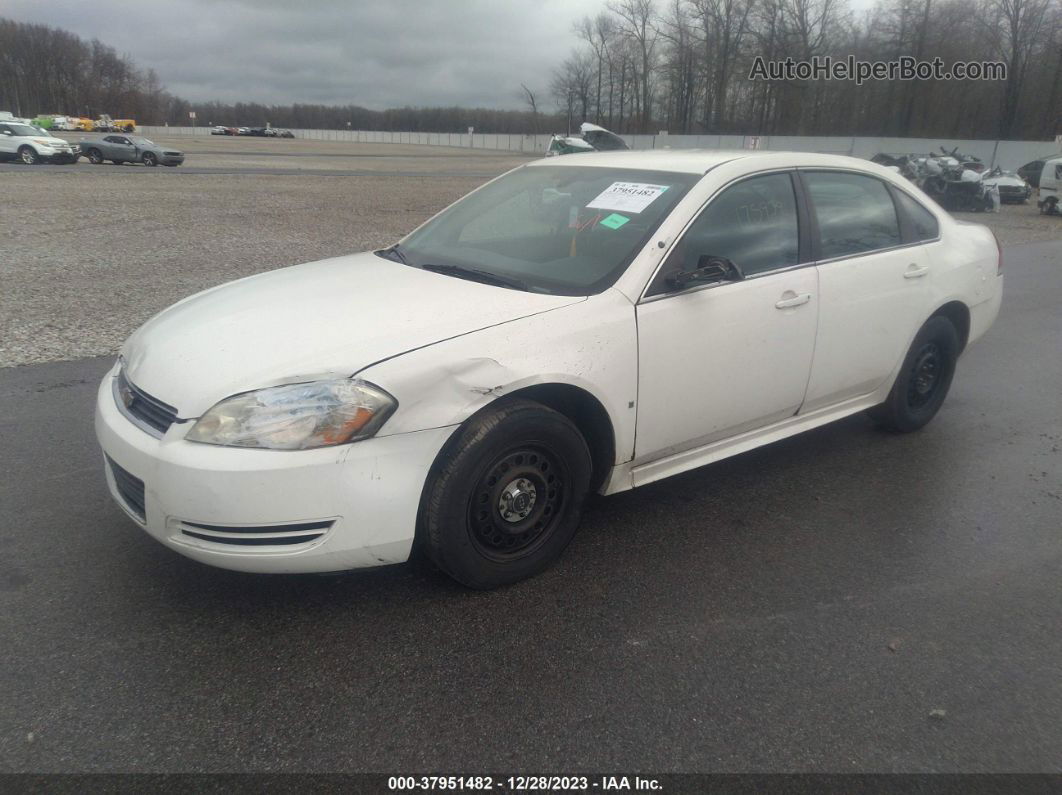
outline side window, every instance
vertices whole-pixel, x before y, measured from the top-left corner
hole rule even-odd
[[[902,210],[910,221],[914,231],[916,241],[932,240],[939,236],[939,226],[937,220],[930,211],[925,208],[921,203],[897,188],[893,192]]]
[[[661,271],[662,277],[677,270],[694,270],[702,256],[709,255],[726,258],[738,266],[746,276],[799,264],[799,228],[796,201],[790,174],[784,173],[749,178],[728,187],[708,204],[675,247]]]
[[[0,134],[8,135],[12,134],[9,128],[5,125],[0,124]]]
[[[898,245],[902,242],[896,210],[886,185],[875,177],[845,172],[803,172],[818,223],[821,242],[821,260],[869,252]]]
[[[108,136],[103,139],[104,142],[111,143],[116,143],[118,142],[116,137],[114,136]]]

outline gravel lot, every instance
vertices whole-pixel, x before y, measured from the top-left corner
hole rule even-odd
[[[277,162],[299,161],[303,170],[285,174],[189,173],[185,167],[174,169],[119,166],[1,166],[7,194],[37,198],[38,211],[26,213],[6,202],[0,208],[0,367],[114,353],[128,334],[153,314],[185,296],[217,284],[265,270],[382,246],[395,240],[441,208],[493,176],[526,159],[437,148],[428,153],[391,154],[391,147],[376,145],[344,145],[356,154],[317,159],[325,144],[306,142],[307,157],[274,157]],[[330,170],[348,168],[354,159],[366,161],[365,171],[385,171],[388,175],[333,176]],[[240,155],[218,155],[214,163],[219,169],[240,161]],[[209,156],[189,158],[190,167]],[[393,176],[413,171],[422,176]]]
[[[0,367],[114,353],[130,332],[155,313],[183,297],[213,285],[261,271],[385,245],[487,179],[528,160],[508,153],[453,148],[202,136],[198,138],[157,139],[189,153],[185,166],[176,169],[105,165],[39,166],[0,165],[7,195],[33,198],[34,212],[26,212],[10,202],[0,206]],[[1004,207],[999,215],[958,214],[993,227],[1005,245],[1062,238],[1062,218],[1040,216],[1032,204]]]

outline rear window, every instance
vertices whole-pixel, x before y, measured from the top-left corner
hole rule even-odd
[[[932,213],[916,200],[897,188],[894,193],[900,207],[910,221],[914,232],[914,241],[932,240],[939,236],[939,225]]]
[[[846,172],[810,171],[803,174],[818,222],[821,244],[820,259],[828,259],[865,253],[900,245],[902,241],[896,209],[886,185],[878,178]]]

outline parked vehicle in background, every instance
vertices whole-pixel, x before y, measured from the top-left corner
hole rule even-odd
[[[1034,188],[1038,188],[1041,175],[1045,162],[1058,157],[1062,155],[1058,154],[1050,154],[1029,162],[1018,168],[1016,173]]]
[[[1060,201],[1062,201],[1062,156],[1044,160],[1038,182],[1039,186],[1038,191],[1039,198],[1037,204],[1041,214],[1060,214]]]
[[[81,139],[81,153],[92,163],[97,165],[107,161],[117,164],[130,163],[142,163],[148,166],[177,166],[184,162],[184,155],[181,151],[161,146],[146,138],[139,136],[112,134],[110,135]]]
[[[986,173],[982,179],[983,184],[987,187],[994,187],[998,189],[1001,203],[1024,203],[1029,199],[1032,190],[1029,184],[1014,172],[1002,170],[999,166]]]
[[[595,151],[616,151],[630,149],[624,140],[619,136],[599,126],[585,122],[580,127],[580,134],[566,136],[556,135],[552,136],[545,153],[547,157],[569,154],[584,153]]]
[[[287,129],[278,129],[276,131],[277,137],[284,138],[293,138],[295,137],[292,131]]]
[[[26,164],[31,165],[43,162],[60,163],[76,163],[80,153],[79,147],[34,126],[3,121],[0,125],[0,159],[16,159]]]
[[[989,228],[957,221],[892,171],[854,158],[810,153],[654,151],[547,158],[521,167],[468,194],[391,247],[258,274],[186,299],[153,317],[130,337],[98,391],[95,425],[109,491],[123,511],[152,537],[176,552],[214,566],[256,572],[327,572],[404,561],[417,544],[441,569],[468,586],[488,589],[532,576],[556,561],[576,532],[586,495],[623,492],[867,410],[880,425],[904,433],[924,427],[944,404],[960,354],[994,323],[1002,298],[1002,252]],[[940,433],[926,441],[945,459],[966,453]]]
[[[93,130],[97,132],[124,132],[131,133],[136,131],[136,124],[135,120],[129,119],[112,119],[109,115],[103,114],[94,122]]]
[[[213,126],[210,132],[211,135],[229,135],[228,128],[223,126]]]
[[[240,127],[236,129],[238,135],[250,135],[251,133],[250,128],[244,127]]]

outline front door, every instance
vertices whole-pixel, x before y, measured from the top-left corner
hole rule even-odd
[[[16,137],[11,129],[4,124],[0,124],[0,154],[7,156],[14,156],[17,152],[17,144]]]
[[[799,216],[791,173],[785,172],[748,177],[727,187],[710,202],[676,244],[637,309],[639,344],[639,384],[635,465],[771,424],[796,414],[803,401],[814,351],[818,305],[817,274],[801,254]],[[678,275],[721,260],[727,260],[742,272],[722,279],[700,283]]]

